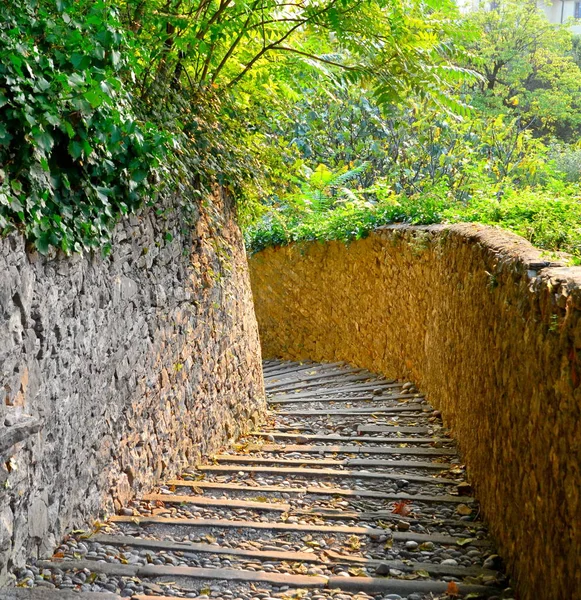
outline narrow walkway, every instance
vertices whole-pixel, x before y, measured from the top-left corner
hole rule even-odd
[[[180,479],[165,482],[157,492],[135,501],[93,536],[71,536],[56,550],[52,561],[41,561],[19,572],[20,583],[93,592],[107,591],[136,600],[157,596],[167,600],[180,598],[261,600],[300,598],[306,600],[364,600],[368,598],[420,600],[461,597],[510,598],[493,545],[481,520],[453,442],[447,435],[440,418],[411,383],[393,382],[341,364],[321,364],[266,361],[264,367],[271,411],[266,426],[207,463],[185,472]]]

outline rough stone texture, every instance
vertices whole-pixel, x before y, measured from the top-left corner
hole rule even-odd
[[[416,381],[432,403],[441,410],[460,446],[487,518],[518,583],[522,600],[581,598],[581,453],[581,267],[568,268],[553,262],[520,237],[499,230],[472,225],[420,227],[387,227],[351,244],[316,242],[266,250],[251,257],[250,272],[264,357],[334,361],[343,360],[366,369]]]
[[[112,511],[137,491],[149,490],[159,477],[172,477],[202,454],[214,450],[253,424],[265,408],[259,344],[242,240],[228,200],[217,195],[189,225],[180,211],[168,207],[160,215],[151,210],[123,222],[117,229],[112,256],[42,257],[28,250],[19,234],[0,239],[0,581],[6,582],[7,567],[22,565],[26,556],[48,554],[67,528],[87,526],[104,511]]]
[[[48,590],[44,588],[22,589],[24,588],[13,588],[9,589],[0,590],[0,600],[121,600],[121,596],[111,593],[98,593],[88,592],[80,593],[76,591],[62,590]]]

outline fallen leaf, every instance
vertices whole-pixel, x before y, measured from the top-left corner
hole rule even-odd
[[[456,510],[457,513],[464,516],[468,516],[468,515],[472,514],[472,509],[466,505],[464,504],[459,504]]]
[[[405,517],[411,513],[411,509],[409,508],[410,500],[403,500],[401,501],[395,502],[391,512],[399,515]]]
[[[459,597],[459,589],[458,585],[454,582],[450,581],[447,586],[446,593],[449,597]]]
[[[468,496],[472,493],[472,489],[470,484],[466,482],[459,482],[457,485],[457,491],[458,495]]]
[[[348,538],[346,545],[350,547],[351,549],[355,551],[360,549],[361,545],[361,542],[358,536],[353,535]]]
[[[461,538],[456,541],[457,545],[462,546],[468,545],[476,540],[474,539],[476,538]]]

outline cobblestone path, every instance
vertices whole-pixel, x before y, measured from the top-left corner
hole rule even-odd
[[[155,596],[164,600],[183,598],[242,600],[296,599],[313,600],[417,600],[461,598],[513,598],[467,481],[461,460],[439,416],[410,382],[391,381],[344,365],[265,361],[264,367],[270,411],[266,424],[229,449],[159,487],[156,492],[131,503],[93,535],[72,535],[57,549],[51,561],[40,561],[16,572],[20,585],[33,587],[34,598],[116,599],[120,597],[141,600]],[[66,589],[82,592],[70,596]]]

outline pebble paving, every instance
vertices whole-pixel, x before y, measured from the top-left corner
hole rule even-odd
[[[241,600],[441,600],[455,598],[513,599],[513,593],[466,479],[465,469],[438,411],[433,409],[412,382],[390,381],[340,363],[327,364],[265,361],[264,371],[270,410],[263,427],[238,441],[234,446],[183,472],[179,479],[163,482],[153,493],[134,500],[95,532],[69,534],[49,560],[35,561],[14,572],[20,587],[44,588],[58,595],[58,590],[74,590],[82,594],[103,592],[103,600],[119,598],[174,600],[182,598]]]

